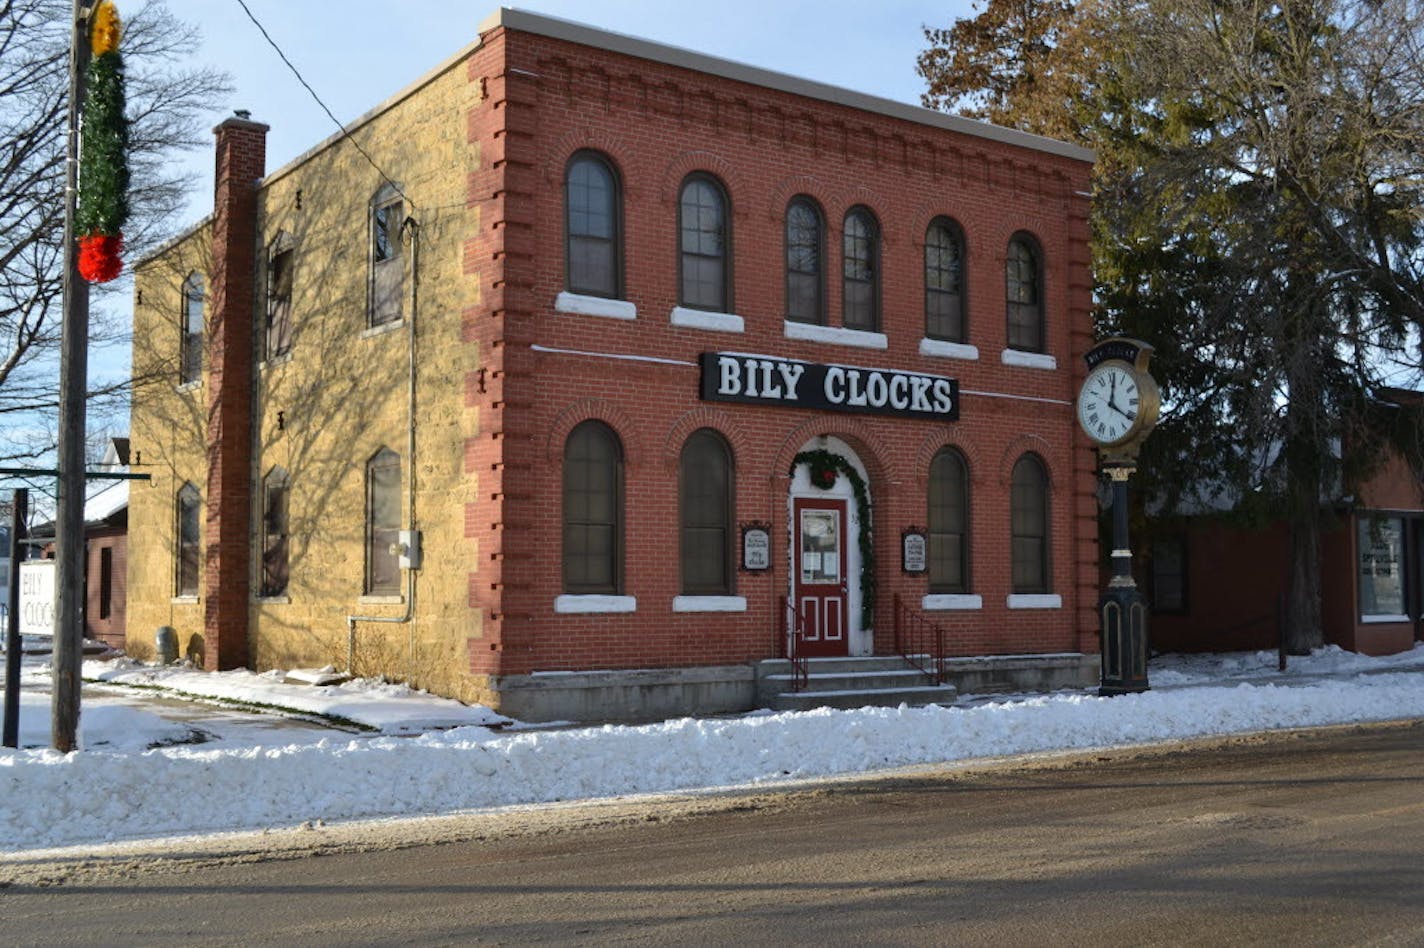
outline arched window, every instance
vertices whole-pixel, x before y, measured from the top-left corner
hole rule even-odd
[[[398,554],[391,549],[398,542],[401,520],[401,456],[385,446],[368,460],[366,467],[366,533],[365,594],[391,596],[400,594]]]
[[[279,358],[289,352],[292,344],[292,306],[294,248],[291,236],[282,232],[270,248],[267,263],[267,319],[265,328],[264,357],[268,361]]]
[[[288,516],[289,483],[287,473],[281,466],[273,468],[263,481],[262,564],[260,595],[264,597],[273,597],[285,595],[287,591],[289,572],[289,539]]]
[[[968,341],[964,319],[963,282],[963,242],[959,226],[946,217],[938,217],[930,225],[926,233],[924,266],[926,337],[955,342]]]
[[[724,439],[712,429],[702,429],[689,436],[680,458],[681,588],[684,595],[730,595],[732,591],[732,513],[733,465],[731,453]]]
[[[403,313],[404,283],[404,257],[402,251],[401,232],[405,216],[400,192],[390,183],[380,189],[372,199],[370,207],[370,277],[368,321],[370,326],[379,326],[401,320]]]
[[[1022,456],[1015,464],[1012,475],[1011,497],[1012,569],[1012,592],[1018,594],[1048,593],[1049,589],[1048,557],[1049,549],[1049,498],[1047,473],[1042,461],[1032,453]]]
[[[563,470],[563,590],[570,594],[621,594],[622,583],[622,449],[616,434],[606,425],[597,421],[586,421],[574,428],[566,440]]]
[[[175,511],[176,529],[175,593],[184,597],[196,597],[199,593],[200,574],[201,496],[196,486],[186,482],[178,492]]]
[[[1045,351],[1041,262],[1036,243],[1031,236],[1021,233],[1015,235],[1008,244],[1006,262],[1007,337],[1009,348],[1033,352]]]
[[[731,264],[728,204],[725,190],[717,180],[703,173],[693,173],[682,184],[679,206],[679,304],[687,307],[718,312],[731,312]]]
[[[862,206],[851,209],[845,217],[843,239],[843,323],[846,328],[878,332],[880,295],[879,236],[878,225],[870,211]]]
[[[935,455],[930,468],[928,505],[929,587],[931,593],[964,593],[968,591],[969,559],[968,536],[968,480],[965,462],[959,452],[952,448],[944,448]]]
[[[565,185],[566,235],[566,288],[572,293],[610,298],[622,298],[621,205],[619,179],[611,164],[604,156],[592,151],[581,151],[574,154],[567,165]]]
[[[786,319],[813,324],[825,324],[823,256],[824,252],[824,232],[823,217],[818,206],[807,196],[799,196],[792,199],[787,209],[785,242],[786,246]]]
[[[180,354],[180,383],[198,382],[201,374],[205,300],[204,280],[201,274],[193,272],[185,279],[182,289],[182,326]]]

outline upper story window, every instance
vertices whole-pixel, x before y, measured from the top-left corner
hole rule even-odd
[[[205,300],[204,280],[201,274],[193,272],[185,280],[182,288],[181,339],[179,375],[180,383],[198,382],[201,374]]]
[[[404,218],[403,203],[397,190],[389,184],[380,190],[372,200],[370,215],[370,254],[369,325],[374,327],[398,321],[402,318],[404,291],[404,259],[401,235]]]
[[[1028,233],[1015,234],[1008,244],[1006,262],[1007,338],[1008,348],[1032,352],[1045,352],[1045,342],[1042,271],[1041,258],[1036,241]]]
[[[786,216],[786,319],[813,324],[825,324],[824,287],[824,227],[822,214],[818,206],[808,197],[798,196],[789,203]]]
[[[617,436],[607,425],[597,421],[585,421],[573,429],[566,442],[563,469],[563,584],[565,593],[619,595],[622,591],[622,516],[623,462],[621,445]]]
[[[619,180],[610,162],[596,152],[580,151],[569,160],[565,180],[566,242],[566,286],[570,293],[611,298],[622,298],[621,206]]]
[[[967,342],[967,335],[964,317],[963,268],[964,255],[962,234],[957,224],[947,218],[938,217],[930,225],[926,234],[924,268],[926,337],[953,342]]]
[[[728,202],[724,188],[711,176],[696,172],[687,178],[682,185],[679,206],[679,302],[681,306],[718,312],[731,312],[731,276]]]
[[[943,448],[933,459],[930,470],[928,506],[929,588],[931,593],[966,593],[968,589],[968,482],[966,466],[962,456],[954,448]]]
[[[262,563],[260,595],[266,597],[282,596],[287,592],[289,573],[289,539],[288,516],[289,483],[287,472],[278,465],[269,473],[263,482]]]
[[[398,595],[400,591],[398,554],[392,550],[398,541],[401,519],[401,456],[384,446],[368,460],[366,467],[366,546],[365,593],[373,595]]]
[[[712,429],[702,429],[689,436],[680,457],[681,587],[684,595],[730,595],[732,591],[732,486],[734,482],[731,452],[723,438]]]
[[[846,328],[870,331],[879,331],[880,284],[879,231],[875,218],[867,208],[857,206],[848,212],[844,222],[843,245],[843,323]]]
[[[292,341],[292,307],[294,251],[287,236],[283,234],[273,246],[268,259],[268,295],[264,347],[265,359],[272,360],[287,354],[290,350]]]
[[[189,482],[178,491],[175,514],[177,541],[176,545],[175,582],[175,594],[182,597],[197,596],[199,591],[201,508],[201,496],[197,488]]]
[[[1014,466],[1011,484],[1011,526],[1012,592],[1016,594],[1044,594],[1049,592],[1048,554],[1049,550],[1049,494],[1047,473],[1042,461],[1032,453],[1021,456]]]

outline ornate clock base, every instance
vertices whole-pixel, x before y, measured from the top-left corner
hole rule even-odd
[[[1149,687],[1147,671],[1148,647],[1148,625],[1145,601],[1134,585],[1112,585],[1099,601],[1099,613],[1102,624],[1100,697],[1147,691]]]

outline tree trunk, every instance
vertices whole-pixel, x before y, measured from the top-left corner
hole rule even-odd
[[[1318,511],[1312,516],[1302,516],[1303,511],[1297,511],[1290,528],[1289,579],[1286,608],[1285,647],[1289,655],[1308,655],[1312,649],[1321,647],[1324,643],[1320,588],[1320,545],[1321,529]]]

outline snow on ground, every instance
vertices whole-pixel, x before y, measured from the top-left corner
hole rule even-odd
[[[138,748],[175,738],[172,721],[132,706],[111,712],[92,702],[83,712],[83,752],[67,755],[39,749],[0,752],[0,845],[23,850],[138,838],[297,825],[307,821],[425,815],[496,806],[783,781],[825,775],[1025,753],[1139,744],[1270,729],[1424,717],[1424,648],[1387,659],[1370,659],[1328,648],[1307,659],[1293,659],[1287,675],[1275,673],[1275,653],[1157,660],[1151,670],[1156,691],[1105,699],[1083,692],[969,702],[960,707],[830,710],[712,719],[681,719],[650,725],[503,732],[471,724],[409,737],[343,735],[285,742],[280,731],[232,736],[202,744]],[[422,706],[409,720],[431,713],[442,699],[372,682],[309,689],[283,684],[277,676],[153,669],[126,663],[94,675],[214,696],[267,696],[261,703],[293,707],[289,688],[305,694],[303,710],[357,719],[366,696],[372,696],[371,722],[399,720],[399,702]],[[495,717],[486,709],[468,709],[487,723]],[[24,694],[26,709],[48,696]]]
[[[403,685],[363,679],[318,686],[285,683],[281,670],[257,674],[245,670],[211,673],[191,668],[144,665],[126,658],[113,661],[85,661],[82,674],[86,680],[154,689],[166,693],[211,699],[228,703],[289,710],[352,722],[360,726],[389,734],[410,734],[456,726],[508,724],[509,720],[482,706],[467,706],[453,700],[438,698]]]

